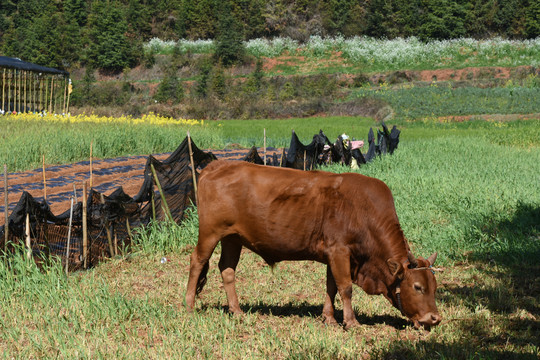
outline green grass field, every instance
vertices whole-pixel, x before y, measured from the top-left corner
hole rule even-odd
[[[189,315],[182,306],[191,251],[196,241],[198,222],[194,210],[183,225],[159,223],[139,231],[135,253],[108,261],[89,271],[64,275],[58,263],[53,263],[40,271],[21,255],[0,263],[0,350],[4,358],[80,358],[279,359],[348,359],[369,358],[392,359],[537,359],[540,353],[540,177],[540,127],[537,120],[501,121],[440,122],[434,117],[420,121],[395,120],[402,133],[398,151],[359,169],[361,173],[382,179],[391,188],[404,232],[416,254],[426,256],[433,251],[439,251],[438,265],[445,271],[437,274],[438,286],[437,301],[444,322],[430,332],[415,330],[384,298],[365,295],[360,288],[354,288],[353,305],[361,326],[350,331],[324,325],[320,316],[325,294],[325,267],[313,262],[281,263],[272,271],[259,257],[248,251],[242,255],[237,274],[237,290],[245,316],[233,317],[226,312],[226,299],[217,268],[219,248],[212,258],[207,285],[196,303],[196,311]],[[267,128],[270,146],[287,145],[292,127],[306,143],[321,127],[331,139],[343,132],[365,140],[370,126],[379,126],[366,118],[335,118],[217,122],[207,125],[209,134],[199,133],[195,140],[210,147],[238,143],[244,146],[262,145],[262,128]],[[171,151],[183,138],[183,130],[144,128],[153,136],[173,139],[162,151]],[[12,142],[11,156],[20,156],[23,148]],[[114,140],[115,130],[111,127],[104,130]],[[329,171],[342,172],[348,168],[333,166]],[[55,140],[63,139],[57,133],[51,133]],[[206,136],[216,136],[216,140],[202,140]],[[85,139],[83,130],[73,127]],[[163,256],[169,260],[163,264],[159,261]],[[118,125],[116,132],[126,131]]]

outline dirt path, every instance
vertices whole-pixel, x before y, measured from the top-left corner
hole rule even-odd
[[[123,157],[111,159],[93,160],[92,167],[92,185],[95,190],[108,195],[121,186],[125,192],[132,197],[137,194],[144,180],[144,168],[148,156],[139,156]],[[89,160],[72,164],[45,167],[47,201],[54,215],[58,215],[69,209],[70,198],[73,194],[75,185],[77,196],[81,195],[84,180],[90,185],[90,167]],[[8,174],[8,190],[9,214],[14,209],[24,191],[29,192],[37,201],[42,201],[44,196],[43,169],[36,169],[28,171]],[[239,160],[245,157],[249,149],[235,149],[233,150],[209,150],[221,159],[232,159]],[[0,191],[1,204],[0,209],[0,226],[5,223],[4,209],[5,199],[3,181]],[[171,153],[153,155],[159,160],[165,160]],[[276,149],[268,149],[271,154],[277,151]],[[262,150],[258,148],[259,154],[262,154]]]

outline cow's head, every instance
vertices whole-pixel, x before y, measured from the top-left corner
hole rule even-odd
[[[407,265],[390,258],[387,262],[391,273],[395,279],[394,283],[389,288],[389,298],[395,307],[399,309],[403,314],[413,321],[415,328],[422,326],[429,328],[438,325],[442,319],[438,312],[435,301],[435,293],[437,286],[435,277],[431,267],[436,260],[437,254],[435,253],[427,259],[421,258],[415,258],[410,251],[408,257],[409,262]]]

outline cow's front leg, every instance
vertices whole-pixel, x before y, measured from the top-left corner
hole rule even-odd
[[[327,290],[325,302],[323,310],[323,320],[325,324],[331,325],[335,325],[338,323],[335,319],[334,314],[335,309],[334,304],[335,297],[337,293],[337,286],[331,271],[330,265],[327,265],[327,278],[326,280]]]
[[[350,251],[347,247],[342,249],[336,250],[329,259],[330,268],[343,304],[343,313],[345,329],[347,330],[355,326],[359,325],[354,313],[351,300],[352,296],[352,285],[350,265]]]
[[[218,265],[220,270],[228,300],[229,312],[236,314],[242,314],[243,312],[240,308],[237,295],[235,288],[235,272],[241,253],[242,245],[231,239],[222,240],[222,251],[220,260]]]

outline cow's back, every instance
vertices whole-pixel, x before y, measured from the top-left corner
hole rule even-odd
[[[203,170],[199,180],[199,238],[237,236],[243,245],[258,253],[270,263],[284,260],[307,259],[325,262],[326,250],[337,242],[348,243],[357,243],[370,228],[381,226],[380,222],[398,223],[390,190],[381,181],[358,174],[336,174],[319,171],[303,171],[284,168],[267,167],[244,162],[219,160],[213,162]]]

